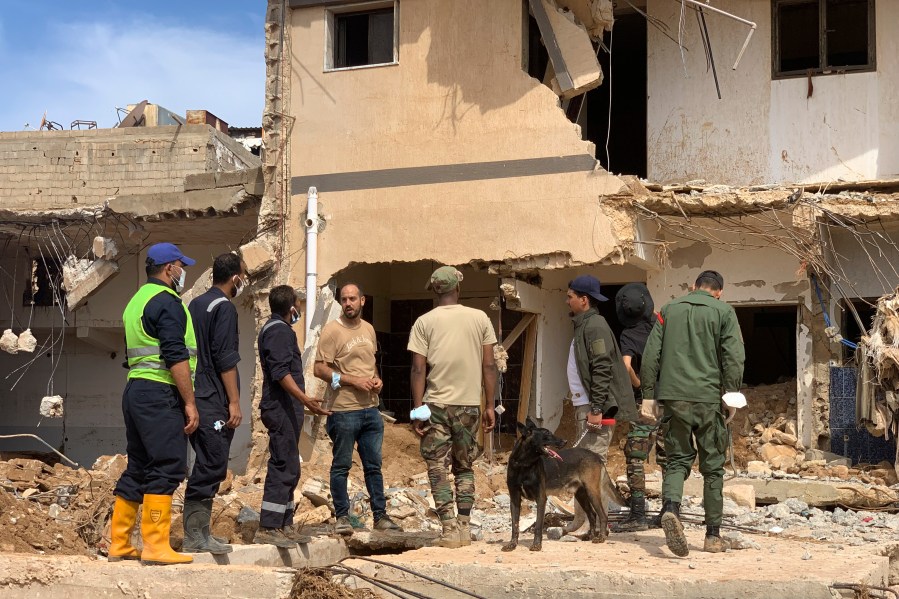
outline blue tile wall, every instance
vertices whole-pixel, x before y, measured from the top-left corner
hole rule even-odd
[[[854,464],[862,462],[875,464],[884,460],[892,462],[895,456],[895,437],[888,442],[868,434],[865,429],[857,430],[855,424],[855,400],[857,369],[849,367],[830,367],[830,410],[831,452],[850,457]],[[844,442],[844,436],[849,438]]]

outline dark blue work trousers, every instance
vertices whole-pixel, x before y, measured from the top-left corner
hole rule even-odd
[[[221,483],[226,477],[231,443],[234,435],[234,430],[224,425],[229,418],[228,402],[226,398],[218,395],[206,398],[196,397],[196,403],[199,415],[199,425],[195,432],[190,435],[190,443],[196,455],[193,468],[188,479],[185,499],[191,501],[199,501],[212,498],[217,494]],[[217,431],[216,422],[222,423]]]
[[[127,467],[117,483],[114,494],[126,500],[141,502],[145,494],[172,495],[186,475],[187,457],[187,437],[184,432],[185,416],[181,398],[174,386],[144,379],[130,379],[123,394],[122,407],[126,431]]]
[[[364,478],[370,501],[371,509],[376,520],[386,514],[386,505],[382,472],[382,449],[384,426],[380,411],[376,407],[346,412],[335,412],[328,416],[326,430],[333,444],[330,483],[336,517],[347,516],[350,506],[347,488],[347,479],[352,463],[353,449],[357,446],[363,469]]]
[[[293,495],[300,479],[299,442],[304,415],[303,410],[293,405],[288,405],[278,402],[273,402],[261,407],[261,421],[268,430],[269,440],[269,457],[260,515],[260,528],[280,528],[292,524],[294,509]]]

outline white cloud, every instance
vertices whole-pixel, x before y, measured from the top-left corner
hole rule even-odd
[[[261,124],[264,95],[264,46],[262,32],[254,39],[202,28],[175,27],[144,20],[127,24],[94,23],[60,25],[55,28],[55,48],[34,47],[18,53],[18,61],[7,75],[9,84],[17,89],[0,114],[0,130],[20,130],[25,121],[35,124],[46,109],[49,118],[66,126],[74,119],[96,120],[101,128],[117,124],[115,108],[146,99],[183,115],[187,109],[207,109],[234,126],[252,126]]]

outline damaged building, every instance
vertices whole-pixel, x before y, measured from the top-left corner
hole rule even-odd
[[[571,332],[563,295],[569,280],[584,272],[597,276],[612,295],[624,282],[645,281],[659,305],[685,292],[700,270],[721,270],[728,282],[725,297],[738,310],[749,357],[745,383],[752,385],[796,380],[796,418],[801,447],[840,450],[856,423],[834,418],[833,402],[846,400],[847,392],[831,393],[831,382],[851,375],[839,370],[853,354],[845,344],[870,325],[871,300],[896,288],[895,206],[899,118],[890,101],[899,79],[894,61],[899,7],[885,1],[726,1],[702,8],[698,2],[577,0],[406,0],[361,2],[290,0],[284,14],[279,2],[269,2],[267,25],[266,173],[274,182],[262,204],[289,222],[268,239],[282,255],[299,256],[315,240],[316,261],[294,258],[278,276],[296,286],[322,289],[353,280],[368,294],[367,314],[379,335],[385,407],[402,418],[411,404],[405,344],[412,321],[435,304],[422,285],[434,265],[455,264],[464,272],[463,303],[488,312],[509,355],[503,386],[506,425],[529,414],[553,429],[562,422],[567,390],[564,363]],[[857,460],[885,455],[858,437]]]
[[[146,102],[136,106],[120,127],[109,129],[0,132],[0,265],[3,281],[0,351],[0,407],[3,411],[0,435],[35,434],[74,460],[89,465],[100,455],[124,453],[125,434],[121,411],[121,394],[126,374],[122,312],[130,297],[145,280],[145,250],[153,242],[172,241],[198,260],[189,277],[204,292],[210,278],[201,276],[216,256],[254,239],[263,187],[259,158],[210,124],[160,125],[158,115],[170,113]],[[240,305],[242,354],[252,358],[256,322],[251,303]],[[249,453],[249,423],[237,430],[231,456],[234,467],[242,471]],[[0,439],[0,451],[48,453],[48,449],[34,438]],[[254,359],[247,358],[239,365],[249,411],[249,387],[255,373]]]

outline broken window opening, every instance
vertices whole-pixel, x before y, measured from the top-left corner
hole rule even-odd
[[[603,40],[606,47],[612,47],[614,58],[600,49],[598,59],[605,79],[602,85],[585,93],[561,101],[561,106],[570,121],[580,126],[583,138],[595,145],[594,156],[607,171],[614,173],[630,174],[645,178],[648,172],[647,153],[647,26],[645,18],[634,10],[615,11],[614,35],[607,31]],[[553,68],[536,19],[528,10],[528,1],[524,0],[523,71],[552,89]]]
[[[65,302],[65,291],[62,284],[63,280],[62,268],[58,261],[52,260],[35,259],[31,261],[32,269],[29,271],[34,273],[34,279],[28,278],[23,295],[23,306],[50,307],[60,305],[60,302]]]
[[[328,12],[328,32],[329,46],[326,50],[326,70],[334,70],[392,64],[398,63],[398,2],[377,2],[364,5],[365,10],[359,10],[360,5],[353,5],[349,11],[341,12],[335,9]]]
[[[847,305],[847,300],[841,300],[839,306],[842,313],[841,333],[843,338],[854,343],[858,343],[863,335],[867,335],[868,331],[862,331],[859,326]],[[851,302],[858,314],[863,324],[870,328],[876,313],[877,298],[863,298],[859,299],[853,299]],[[844,360],[851,360],[854,356],[854,350],[846,345],[841,344]]]
[[[774,0],[772,5],[773,15],[773,74],[774,78],[847,71],[870,71],[876,68],[876,53],[874,40],[875,24],[874,0]]]
[[[797,348],[796,344],[797,326],[797,306],[753,306],[735,308],[743,337],[746,357],[743,383],[750,386],[767,385],[785,382],[797,377]]]

